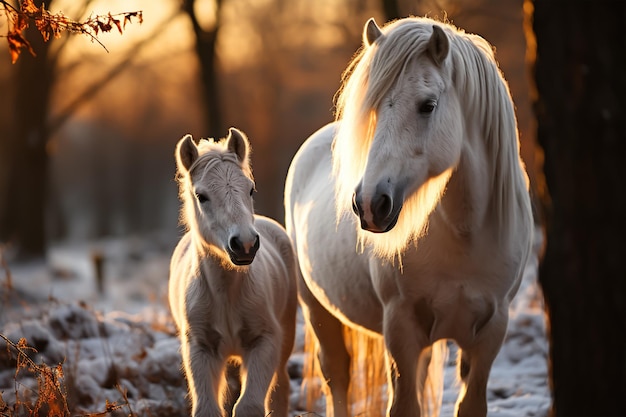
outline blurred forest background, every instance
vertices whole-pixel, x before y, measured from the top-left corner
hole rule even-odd
[[[0,241],[8,243],[7,253],[43,255],[47,244],[66,241],[79,242],[110,236],[144,235],[159,232],[175,241],[179,236],[177,194],[173,153],[175,142],[187,132],[197,137],[222,137],[232,125],[248,133],[253,147],[253,167],[257,184],[256,211],[283,221],[283,185],[289,163],[303,140],[333,118],[333,96],[340,84],[341,73],[361,43],[361,31],[368,17],[374,16],[380,24],[397,17],[417,14],[447,19],[468,31],[481,34],[496,47],[498,60],[513,92],[521,133],[523,154],[533,180],[535,176],[535,156],[523,27],[523,2],[519,0],[425,0],[421,1],[357,0],[176,0],[142,1],[52,0],[45,7],[78,20],[95,15],[143,10],[144,23],[127,25],[123,36],[115,31],[98,36],[109,52],[87,37],[67,35],[44,44],[39,33],[28,34],[38,57],[24,52],[12,66],[5,41],[0,46],[0,106]],[[0,33],[6,33],[6,22],[0,21]]]

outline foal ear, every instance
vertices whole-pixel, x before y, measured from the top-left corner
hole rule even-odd
[[[370,18],[366,23],[364,27],[362,36],[364,45],[369,46],[373,44],[377,39],[383,35],[381,30],[375,21],[374,18]]]
[[[191,135],[187,133],[178,143],[176,149],[176,161],[179,172],[187,172],[198,157],[198,150],[196,145]]]
[[[449,52],[449,40],[447,36],[441,27],[437,25],[433,25],[433,32],[429,40],[428,51],[434,61],[437,65],[441,65],[447,56]]]
[[[244,164],[246,164],[248,160],[249,148],[249,142],[247,136],[241,131],[233,127],[229,128],[229,134],[226,139],[227,143],[227,149],[231,152],[235,153],[240,161]]]

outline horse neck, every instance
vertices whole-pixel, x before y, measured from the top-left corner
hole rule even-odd
[[[484,233],[488,228],[495,238],[500,238],[511,234],[517,223],[526,214],[522,211],[529,211],[525,175],[520,164],[517,143],[516,126],[512,106],[503,96],[500,101],[503,107],[493,112],[493,119],[489,117],[477,118],[488,123],[478,123],[479,128],[473,127],[476,117],[466,120],[466,136],[458,165],[449,181],[440,206],[446,220],[462,235],[470,235],[477,232]]]
[[[235,298],[239,295],[247,273],[248,269],[238,268],[234,267],[217,249],[209,245],[199,236],[194,236],[192,231],[192,247],[195,253],[195,262],[198,262],[193,268],[199,272],[201,278],[205,281],[209,289],[214,293],[219,293],[225,295],[229,300]]]
[[[191,240],[191,247],[199,264],[212,270],[219,269],[227,269],[224,265],[226,260],[225,255],[217,248],[206,242],[198,231],[190,228]]]
[[[193,259],[197,260],[198,264],[207,263],[213,263],[218,266],[220,265],[220,255],[217,248],[213,247],[208,243],[205,240],[199,230],[199,226],[196,217],[195,204],[189,195],[183,194],[182,197],[182,202],[181,219],[187,231],[190,241],[188,250],[193,254]]]
[[[438,210],[448,224],[461,236],[466,236],[479,231],[482,227],[488,208],[488,197],[489,191],[486,186],[489,181],[487,171],[481,162],[480,151],[475,151],[465,144],[458,164],[447,185],[445,193],[442,197]]]

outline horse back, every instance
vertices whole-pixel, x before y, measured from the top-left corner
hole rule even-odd
[[[308,194],[320,194],[312,192],[311,188],[318,186],[333,190],[334,182],[331,176],[332,164],[330,151],[337,124],[332,123],[323,127],[310,136],[301,146],[292,161],[286,178],[285,193],[286,227],[291,237],[295,237],[292,231],[294,206],[306,198]]]
[[[331,123],[318,130],[305,141],[293,159],[287,177],[285,191],[285,219],[287,231],[292,240],[304,282],[316,297],[320,297],[325,308],[341,317],[345,323],[352,323],[358,327],[381,332],[382,307],[373,287],[371,279],[369,262],[370,254],[366,247],[361,251],[357,245],[355,216],[343,216],[338,222],[335,207],[335,180],[332,174],[332,148],[333,140],[338,123]],[[303,291],[300,297],[307,297],[307,292]]]

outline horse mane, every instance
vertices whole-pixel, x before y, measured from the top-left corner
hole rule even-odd
[[[516,204],[530,204],[528,198],[519,198],[523,194],[528,194],[529,180],[519,153],[519,139],[515,111],[508,85],[497,64],[492,46],[480,36],[465,33],[454,40],[457,48],[453,48],[453,81],[461,93],[462,104],[466,112],[472,111],[479,112],[475,119],[480,120],[481,134],[485,141],[488,161],[492,161],[489,172],[491,197],[488,215],[497,220],[499,237],[509,235],[520,220],[510,213],[517,212]],[[531,209],[527,207],[523,212],[530,213]]]
[[[513,105],[508,87],[497,65],[491,45],[480,36],[468,34],[452,25],[427,18],[414,17],[395,21],[382,28],[383,35],[373,45],[361,47],[343,74],[341,86],[335,97],[336,107],[335,117],[339,124],[333,144],[333,173],[336,179],[336,207],[338,220],[351,212],[351,196],[365,169],[368,153],[376,128],[376,112],[381,100],[393,85],[411,59],[425,52],[434,24],[442,27],[450,40],[450,52],[441,71],[448,71],[461,103],[467,123],[476,120],[490,161],[491,195],[490,215],[495,216],[504,235],[514,227],[516,219],[509,215],[511,204],[516,204],[518,192],[527,192],[528,181],[520,160],[517,127]],[[429,214],[435,210],[453,170],[449,170],[430,180],[416,193],[406,200],[396,227],[387,233],[373,234],[359,230],[360,244],[372,243],[375,252],[388,258],[400,257],[409,242],[415,242],[427,231]]]

